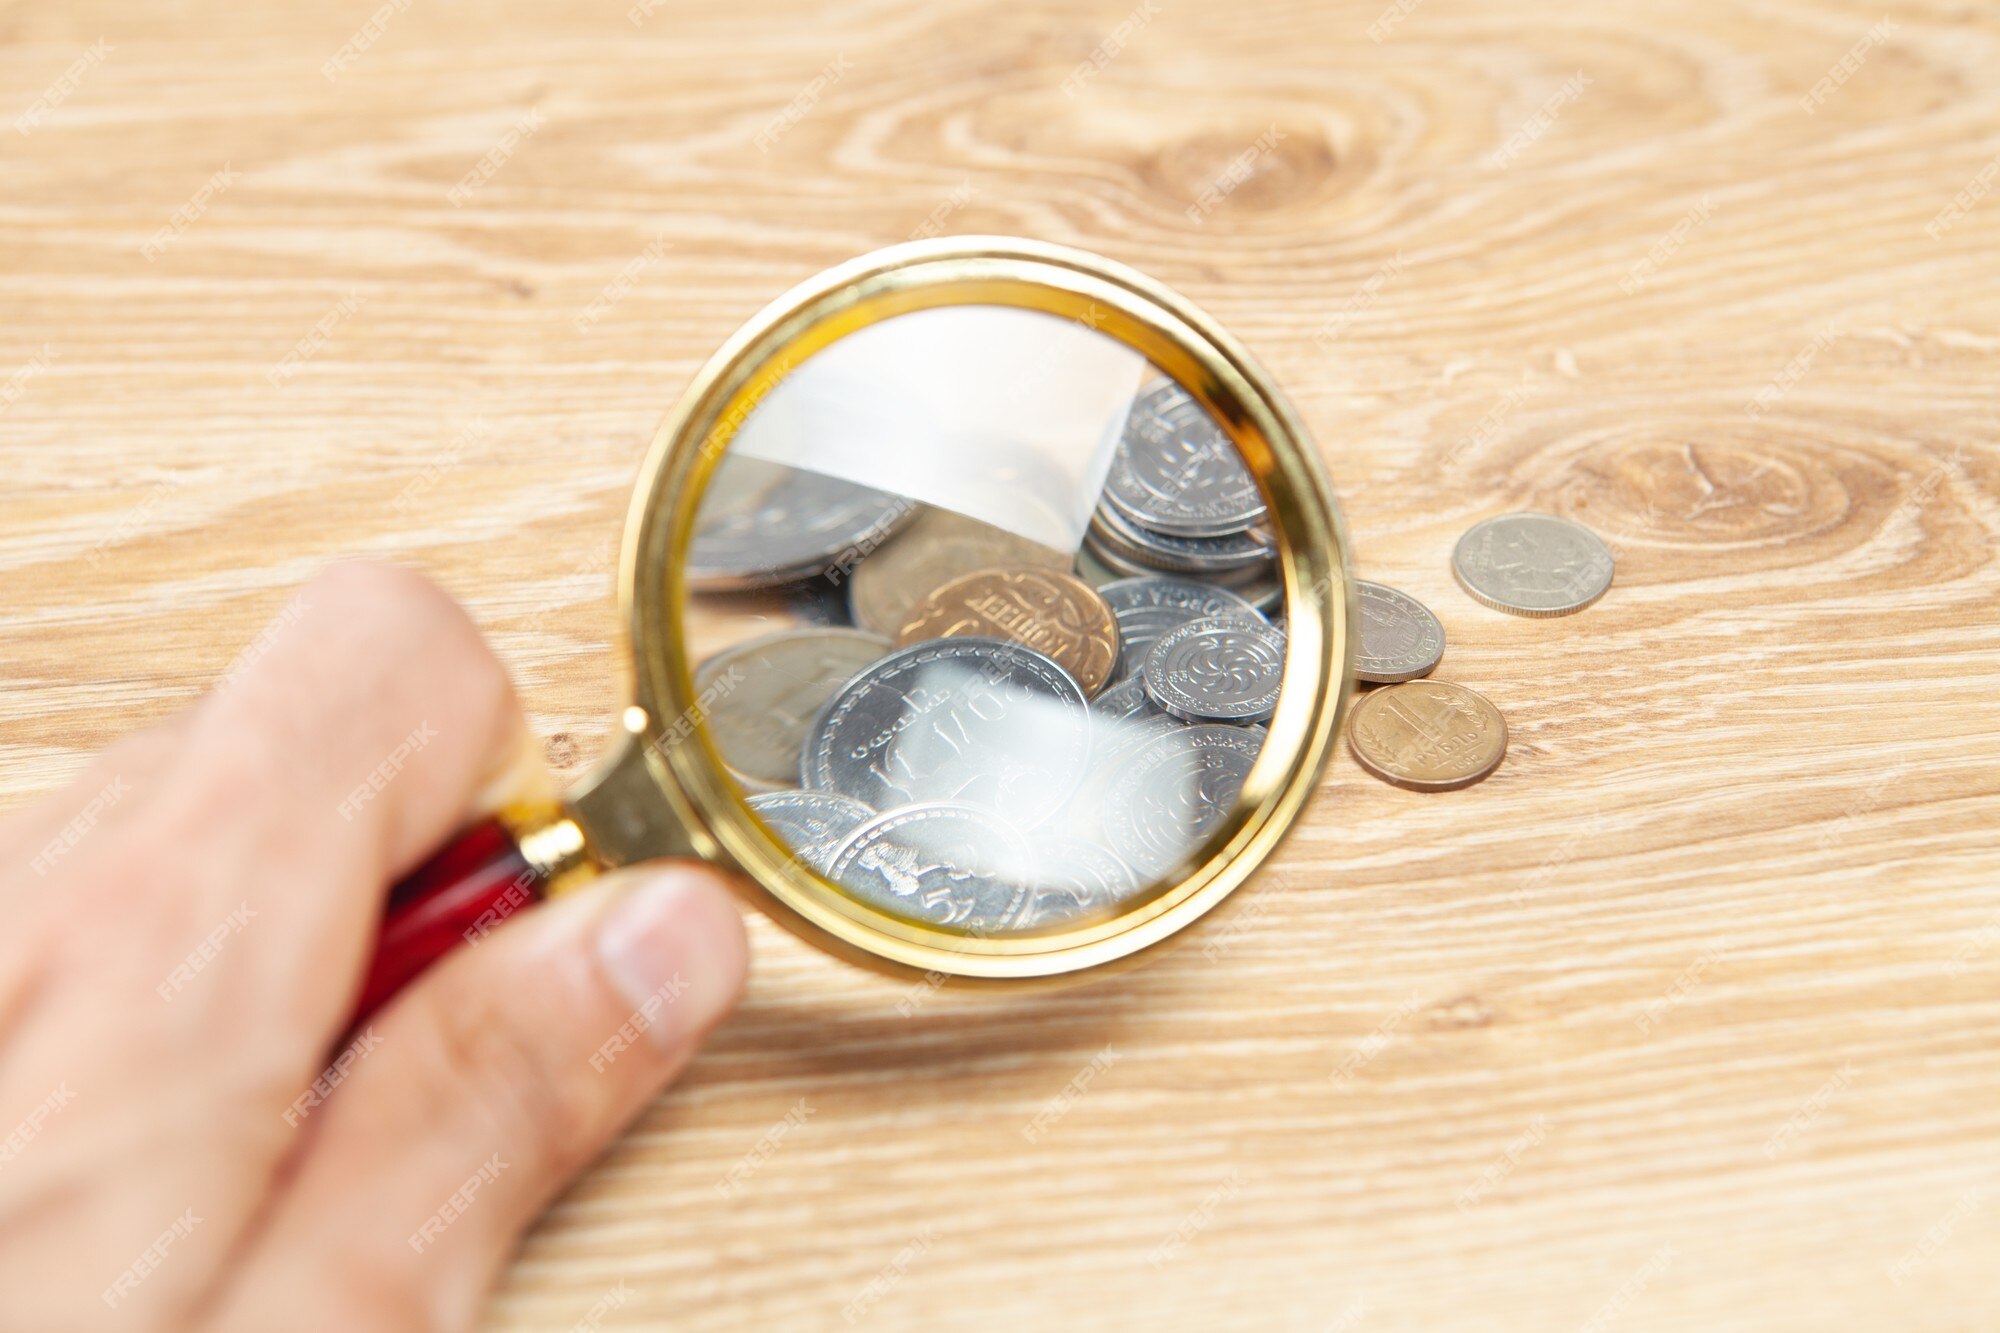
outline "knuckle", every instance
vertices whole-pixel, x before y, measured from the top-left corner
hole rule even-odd
[[[483,723],[503,716],[514,703],[509,676],[464,608],[441,587],[420,572],[387,563],[357,561],[338,564],[321,573],[302,593],[312,613],[324,614],[330,624],[360,629],[351,653],[362,672],[400,678],[408,666],[419,666],[431,681],[449,682],[444,700],[464,710],[470,719]]]
[[[340,561],[324,568],[309,581],[301,593],[310,606],[322,603],[345,610],[389,606],[424,611],[452,605],[451,600],[432,580],[416,571],[390,562],[358,559]]]
[[[346,750],[388,749],[419,723],[458,739],[437,751],[448,764],[472,764],[483,740],[503,734],[518,710],[509,677],[462,606],[422,574],[392,565],[358,562],[337,564],[320,573],[297,595],[297,613],[282,613],[247,669],[207,709],[198,739],[213,742],[221,732],[248,732],[287,765],[330,738],[354,742]]]

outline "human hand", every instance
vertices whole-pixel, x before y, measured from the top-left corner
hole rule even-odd
[[[350,564],[317,578],[199,707],[114,745],[71,785],[0,822],[0,1291],[0,1329],[436,1331],[471,1327],[497,1273],[536,1214],[680,1071],[739,994],[748,961],[741,922],[715,871],[684,862],[620,873],[512,919],[424,973],[337,1051],[375,940],[386,891],[477,812],[545,777],[505,673],[460,608],[426,579],[394,568]],[[643,1008],[654,1015],[643,1039],[594,1065],[590,1058]],[[366,803],[346,798],[400,746],[402,765]]]

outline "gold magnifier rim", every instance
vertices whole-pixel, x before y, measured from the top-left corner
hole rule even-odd
[[[645,741],[646,761],[697,853],[743,872],[739,893],[795,936],[851,962],[895,975],[1002,981],[1054,977],[1134,958],[1215,909],[1266,860],[1294,823],[1316,785],[1352,687],[1353,632],[1358,623],[1344,524],[1310,436],[1267,374],[1221,327],[1180,295],[1124,265],[1073,248],[1004,237],[959,237],[892,246],[825,271],[777,299],[738,330],[701,369],[658,428],[632,498],[621,565],[620,602],[634,649],[628,728]],[[859,329],[913,310],[968,304],[1003,305],[1066,317],[1125,342],[1183,385],[1229,433],[1264,491],[1277,535],[1289,641],[1279,703],[1231,819],[1197,851],[1188,872],[1113,919],[1062,933],[983,937],[918,924],[868,908],[807,868],[753,815],[701,723],[705,710],[680,631],[689,598],[680,557],[691,541],[700,498],[734,432],[769,391],[816,351]]]

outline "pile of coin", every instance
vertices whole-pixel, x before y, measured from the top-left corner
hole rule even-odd
[[[688,579],[698,591],[788,587],[809,598],[817,625],[761,636],[720,651],[697,668],[697,683],[713,701],[707,729],[761,818],[808,864],[867,905],[910,919],[984,936],[1070,930],[1107,918],[1182,865],[1225,821],[1264,742],[1283,670],[1285,633],[1266,615],[1281,599],[1261,496],[1226,436],[1185,392],[1162,380],[1134,400],[1084,549],[1073,558],[965,516],[836,479],[727,456],[699,514]]]
[[[1286,648],[1282,594],[1264,499],[1229,438],[1185,390],[1162,378],[1135,396],[1080,549],[1072,556],[947,509],[807,470],[729,454],[704,496],[686,571],[691,588],[712,595],[783,589],[790,614],[808,624],[731,645],[697,668],[709,733],[761,818],[807,864],[866,905],[912,920],[983,936],[1074,930],[1109,918],[1178,871],[1226,821],[1263,746],[1278,697]],[[1466,687],[1429,678],[1446,650],[1444,627],[1430,610],[1400,590],[1362,582],[1357,677],[1370,688],[1347,718],[1349,748],[1366,772],[1410,789],[1438,792],[1479,781],[1502,762],[1508,731],[1498,708]],[[1564,615],[1590,605],[1611,585],[1612,554],[1587,528],[1550,515],[1512,513],[1467,531],[1452,556],[1457,581],[1483,605],[1528,616]]]
[[[1381,685],[1357,701],[1347,719],[1349,748],[1365,771],[1394,784],[1423,792],[1449,790],[1473,784],[1495,771],[1505,754],[1508,734],[1504,716],[1487,698],[1454,683],[1424,679],[1439,664],[1445,645],[1443,626],[1431,611],[1406,593],[1366,581],[1358,585],[1361,619],[1357,677],[1361,682]],[[1611,586],[1615,562],[1604,541],[1576,522],[1547,514],[1515,513],[1484,520],[1462,535],[1451,557],[1454,576],[1467,593],[1485,606],[1514,614],[1542,618],[1571,614],[1596,602]]]
[[[1081,572],[1099,586],[1119,578],[1163,574],[1194,578],[1239,590],[1255,607],[1269,611],[1281,595],[1275,572],[1275,542],[1267,526],[1263,496],[1230,439],[1180,385],[1162,379],[1145,390],[1136,401],[1085,538]]]

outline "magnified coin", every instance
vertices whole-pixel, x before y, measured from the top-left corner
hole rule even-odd
[[[728,591],[771,586],[807,579],[845,564],[850,566],[881,545],[914,515],[917,506],[910,500],[825,475],[733,453],[722,460],[702,500],[685,570],[690,588],[700,591]]]
[[[1121,656],[1113,681],[1121,681],[1137,674],[1152,646],[1161,636],[1189,620],[1236,614],[1259,615],[1256,607],[1238,594],[1216,585],[1166,577],[1141,577],[1123,579],[1100,586],[1098,590],[1117,620],[1121,641]]]
[[[751,796],[747,804],[809,868],[825,873],[832,854],[858,827],[875,817],[875,812],[860,802],[833,793],[795,790]]]
[[[1135,676],[1110,687],[1089,702],[1092,717],[1112,722],[1159,714],[1160,710],[1145,695],[1142,680]]]
[[[1397,589],[1361,580],[1356,583],[1362,621],[1355,664],[1359,680],[1377,683],[1403,682],[1429,674],[1440,661],[1446,644],[1441,624],[1424,604]]]
[[[802,749],[818,714],[837,691],[865,667],[892,650],[887,639],[856,630],[825,628],[783,631],[734,645],[703,663],[694,676],[698,695],[708,696],[707,716],[710,732],[729,767],[751,788],[787,786],[797,783]]]
[[[989,811],[963,803],[925,803],[888,811],[855,830],[832,855],[827,874],[867,905],[934,924],[957,927],[984,934],[1010,929],[1028,902],[1033,855],[1021,835]]]
[[[1264,516],[1265,504],[1254,480],[1228,436],[1182,386],[1166,380],[1144,393],[1135,403],[1107,477],[1105,498],[1144,530],[1194,537],[1216,537],[1242,532]]]
[[[1277,704],[1284,664],[1285,636],[1262,619],[1239,616],[1190,621],[1160,638],[1143,666],[1145,693],[1164,711],[1192,721],[1254,722],[1269,719]]]
[[[955,638],[927,641],[895,652],[863,670],[833,698],[814,726],[803,760],[804,786],[850,796],[877,809],[939,801],[971,802],[996,811],[1018,827],[1032,828],[1060,810],[1082,781],[1091,753],[1092,722],[1082,689],[1071,675],[1047,656],[1019,644],[990,639]]]
[[[980,569],[1035,567],[1068,570],[1071,560],[1065,553],[955,512],[927,507],[902,530],[852,569],[849,596],[855,624],[893,637],[928,593],[960,576]]]
[[[1101,540],[1094,525],[1087,531],[1079,562],[1081,572],[1082,558],[1087,557],[1096,565],[1109,572],[1108,581],[1124,578],[1149,576],[1162,572],[1158,567],[1144,564],[1121,553]]]
[[[1186,730],[1191,724],[1165,713],[1154,710],[1113,720],[1097,732],[1097,747],[1093,752],[1092,778],[1103,777],[1107,786],[1116,777],[1123,762],[1144,745],[1162,736]]]
[[[1215,577],[1255,573],[1269,565],[1275,549],[1270,537],[1259,528],[1218,536],[1188,536],[1159,532],[1136,525],[1115,506],[1105,504],[1095,509],[1086,537],[1096,555],[1112,568],[1136,567],[1135,573],[1173,572]]]
[[[1093,728],[1091,771],[1093,778],[1109,766],[1113,766],[1139,744],[1166,732],[1184,728],[1187,723],[1161,710],[1145,693],[1142,679],[1133,677],[1103,692],[1090,705]]]
[[[1362,697],[1351,709],[1347,724],[1350,749],[1364,769],[1383,780],[1415,790],[1440,791],[1471,785],[1495,770],[1506,752],[1507,730],[1503,716],[1491,702],[1467,688],[1447,682],[1422,680],[1386,686]]]
[[[1130,758],[1104,798],[1103,821],[1108,844],[1142,874],[1156,878],[1175,868],[1204,840],[1220,828],[1235,805],[1265,737],[1263,728],[1214,725],[1190,726],[1151,741]]]
[[[1103,720],[1094,733],[1091,765],[1082,783],[1060,813],[1060,826],[1081,837],[1098,838],[1104,834],[1103,808],[1106,794],[1125,772],[1128,759],[1147,744],[1163,736],[1187,730],[1191,725],[1146,704],[1145,711]]]
[[[1104,793],[1118,775],[1126,758],[1143,744],[1164,734],[1184,729],[1188,724],[1160,710],[1145,694],[1142,680],[1136,675],[1105,690],[1089,703],[1094,732],[1090,767],[1079,790],[1065,808],[1063,826],[1093,837],[1101,833],[1100,809]]]
[[[1072,927],[1108,916],[1142,887],[1133,869],[1112,851],[1087,839],[1045,835],[1034,842],[1035,868],[1033,888],[1013,928],[1019,931]]]
[[[956,578],[931,592],[916,606],[897,637],[903,646],[926,640],[971,637],[1010,640],[1041,651],[1071,673],[1089,696],[1101,689],[1118,663],[1120,641],[1117,620],[1099,593],[1073,574],[1047,569],[984,569]]]
[[[1550,617],[1574,613],[1596,602],[1613,584],[1614,562],[1610,548],[1590,530],[1568,519],[1538,513],[1518,513],[1494,517],[1475,525],[1460,538],[1453,552],[1452,567],[1459,584],[1475,599],[1494,609],[1531,617]]]

